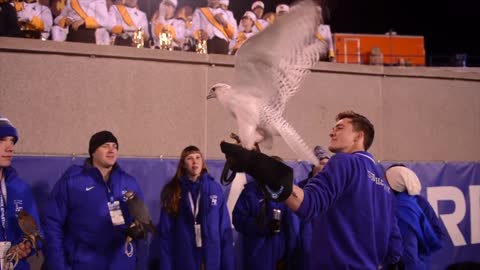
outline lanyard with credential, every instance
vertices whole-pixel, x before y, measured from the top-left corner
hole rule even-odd
[[[109,202],[109,203],[113,203],[114,201],[114,195],[112,189],[111,189],[109,184],[106,182],[105,181],[105,186],[107,190],[107,194]]]
[[[4,196],[4,190],[6,193],[6,188],[5,181],[2,177],[2,179],[0,179],[1,183],[0,194],[0,212],[1,224],[3,231],[4,237],[4,241],[8,240],[7,239],[7,233],[6,214],[6,206],[7,208],[6,200],[6,196]]]
[[[196,225],[198,223],[197,218],[199,210],[200,206],[199,208],[200,197],[201,195],[199,191],[196,202],[196,204],[193,203],[193,198],[191,192],[189,192],[189,199],[193,216],[194,216],[194,221]]]
[[[201,225],[198,221],[197,223],[197,218],[200,206],[200,199],[201,195],[200,191],[199,191],[196,202],[196,206],[193,202],[193,200],[191,192],[189,192],[189,199],[193,216],[194,218],[194,226],[195,236],[196,246],[198,247],[202,247],[201,229]]]

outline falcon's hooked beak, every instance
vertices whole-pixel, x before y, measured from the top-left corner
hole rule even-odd
[[[217,96],[215,92],[215,88],[211,88],[209,93],[206,98],[207,100],[212,98],[216,98]]]

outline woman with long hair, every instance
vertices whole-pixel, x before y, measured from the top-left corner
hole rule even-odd
[[[233,250],[233,242],[231,224],[225,200],[221,186],[208,173],[207,167],[201,152],[196,146],[188,146],[182,151],[176,173],[164,188],[161,194],[161,204],[162,208],[159,227],[160,247],[160,269],[173,270],[180,269],[207,270],[233,269],[234,265]]]

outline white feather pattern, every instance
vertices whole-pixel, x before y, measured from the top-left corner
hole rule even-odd
[[[231,88],[224,84],[218,84],[211,89],[220,89],[217,93],[217,97],[224,107],[235,116],[239,130],[239,135],[244,147],[252,149],[254,142],[265,142],[270,143],[273,135],[280,135],[297,156],[314,164],[319,163],[312,151],[295,130],[285,119],[283,115],[287,101],[298,92],[303,81],[322,54],[326,54],[328,50],[325,42],[318,41],[315,37],[315,32],[321,20],[321,9],[311,0],[303,0],[295,4],[288,13],[279,18],[275,23],[249,39],[245,43],[239,50],[235,59],[235,81]]]

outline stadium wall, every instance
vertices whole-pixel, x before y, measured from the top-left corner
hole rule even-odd
[[[223,159],[217,144],[236,128],[231,116],[227,114],[216,100],[205,100],[209,87],[217,82],[234,82],[234,57],[120,47],[7,38],[0,38],[0,113],[7,116],[19,128],[21,139],[16,151],[21,155],[86,155],[90,136],[98,130],[109,129],[119,137],[121,155],[127,157],[158,157],[175,158],[186,145],[194,144],[203,149],[208,159]],[[328,134],[337,112],[352,109],[369,117],[376,127],[376,137],[372,151],[379,160],[424,161],[479,161],[480,143],[480,70],[467,68],[392,67],[322,63],[318,64],[305,81],[302,91],[287,104],[286,117],[310,146],[328,144]],[[269,151],[291,161],[296,157],[281,140],[276,140],[274,148]]]

